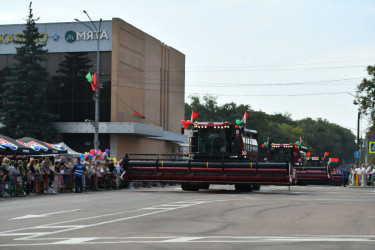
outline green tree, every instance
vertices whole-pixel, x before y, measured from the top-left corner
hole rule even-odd
[[[191,104],[185,103],[185,119],[190,119],[192,109],[199,114],[196,120],[201,121],[227,121],[233,123],[238,119],[241,119],[245,111],[249,111],[249,116],[246,124],[247,128],[253,129],[258,131],[258,144],[261,145],[269,137],[271,143],[293,143],[303,137],[303,145],[308,147],[308,150],[315,156],[321,156],[326,152],[330,152],[330,156],[339,158],[347,163],[353,161],[353,153],[355,149],[355,137],[351,131],[334,124],[328,122],[327,120],[306,118],[298,121],[294,121],[289,113],[283,114],[278,113],[269,115],[264,112],[251,110],[249,105],[238,105],[232,102],[221,106],[217,104],[217,98],[213,96],[207,96],[203,97],[203,102],[198,96],[190,96]]]
[[[370,79],[368,79],[364,78],[361,83],[357,86],[358,94],[357,92],[357,97],[354,102],[354,104],[359,105],[360,111],[361,113],[365,115],[369,115],[372,121],[372,123],[371,127],[368,131],[374,131],[375,127],[375,66],[367,66],[367,71],[370,77]]]
[[[1,96],[2,105],[0,111],[2,115],[0,120],[3,125],[0,132],[10,137],[18,138],[27,136],[36,138],[42,140],[55,141],[57,136],[57,132],[50,122],[54,121],[57,117],[46,112],[46,88],[49,82],[49,77],[46,69],[42,64],[47,60],[47,50],[43,49],[46,44],[37,42],[40,37],[36,23],[37,19],[34,20],[30,1],[29,10],[29,14],[27,19],[26,27],[22,36],[21,46],[16,48],[17,52],[15,56],[16,61],[11,67],[11,74],[3,85],[5,90]]]

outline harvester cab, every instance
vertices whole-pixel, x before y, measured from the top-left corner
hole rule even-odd
[[[192,125],[192,129],[189,136],[189,141],[190,155],[193,160],[213,160],[228,159],[251,160],[255,161],[257,158],[258,149],[257,138],[257,131],[248,129],[231,124],[227,122],[196,122]]]

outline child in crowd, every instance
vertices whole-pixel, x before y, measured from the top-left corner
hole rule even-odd
[[[65,183],[64,179],[65,173],[65,165],[61,165],[60,168],[58,183],[58,192],[65,192]]]

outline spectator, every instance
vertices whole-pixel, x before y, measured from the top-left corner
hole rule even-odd
[[[60,163],[60,169],[58,183],[58,192],[65,192],[65,184],[64,180],[65,170],[65,165],[61,165]]]
[[[123,168],[118,164],[117,165],[115,169],[116,183],[117,190],[120,187],[121,181],[123,177],[123,173],[125,172]]]
[[[72,171],[74,175],[75,181],[75,192],[77,193],[81,193],[82,191],[82,177],[84,173],[84,167],[82,163],[80,162],[80,158],[77,158],[77,162],[72,170]]]
[[[25,191],[27,195],[30,195],[32,193],[33,189],[34,180],[34,176],[31,171],[29,167],[27,170],[26,187]]]
[[[365,186],[367,181],[366,178],[367,180],[366,176],[367,177],[366,173],[366,169],[364,164],[362,164],[361,169],[361,186]]]
[[[360,181],[359,179],[361,178],[359,178],[362,171],[360,167],[360,165],[358,165],[355,169],[355,184],[356,186],[360,185]]]

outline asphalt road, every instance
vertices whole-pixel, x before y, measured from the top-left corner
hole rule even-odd
[[[252,193],[237,193],[232,186],[213,185],[211,190],[195,192],[184,192],[177,186],[126,190],[48,195],[22,198],[0,199],[0,249],[177,249],[337,249],[375,249],[375,188],[352,188],[317,186],[292,187],[290,192],[287,187],[266,186]]]

